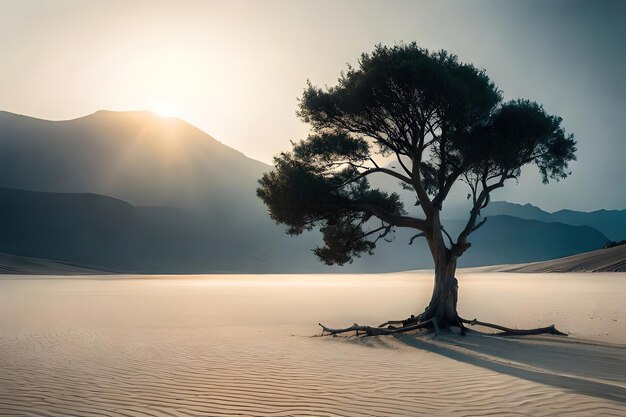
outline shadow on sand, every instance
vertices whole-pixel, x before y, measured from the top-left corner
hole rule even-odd
[[[408,346],[438,354],[448,358],[526,380],[617,402],[626,403],[626,346],[602,344],[578,339],[557,337],[507,338],[491,337],[473,333],[463,337],[452,335],[443,335],[433,338],[405,334],[396,336],[398,340]]]

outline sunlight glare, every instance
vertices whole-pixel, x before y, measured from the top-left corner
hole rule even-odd
[[[164,101],[156,101],[149,107],[150,111],[158,116],[168,118],[176,117],[180,117],[180,112],[172,102]]]

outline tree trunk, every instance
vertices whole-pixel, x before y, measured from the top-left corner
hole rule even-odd
[[[417,317],[417,321],[421,322],[432,319],[435,324],[440,327],[458,326],[462,328],[457,312],[458,286],[458,282],[455,277],[456,269],[456,262],[457,258],[444,244],[439,217],[437,215],[433,220],[433,233],[427,237],[432,256],[435,264],[435,276],[432,296],[429,304],[426,308],[424,312]]]
[[[460,323],[457,312],[458,286],[458,282],[454,275],[456,270],[456,260],[451,260],[444,262],[436,262],[434,287],[431,299],[429,304],[423,313],[418,316],[418,322],[435,319],[440,327],[459,326]]]

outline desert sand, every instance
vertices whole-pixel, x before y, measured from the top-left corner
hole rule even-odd
[[[82,275],[105,274],[109,272],[71,264],[66,262],[8,254],[0,252],[0,274],[6,274],[29,275],[37,274],[44,275]]]
[[[503,271],[514,272],[529,272],[533,273],[552,272],[626,272],[626,245],[621,245],[615,247],[588,252],[567,257],[548,261],[517,265],[511,267],[499,268]]]
[[[583,416],[626,415],[626,274],[512,274],[473,269],[460,272],[460,314],[512,326],[527,327],[555,323],[559,329],[571,333],[569,337],[496,338],[474,334],[464,338],[446,333],[439,336],[319,337],[318,321],[331,325],[376,324],[420,311],[428,300],[432,284],[432,271],[371,275],[269,275],[48,277],[3,275],[0,281],[0,415],[81,415],[174,416],[184,415],[363,416],[578,415]]]

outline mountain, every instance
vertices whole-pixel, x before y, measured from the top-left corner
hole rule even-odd
[[[488,219],[486,224],[470,237],[470,241],[476,243],[472,247],[460,260],[460,266],[475,266],[505,263],[519,263],[552,259],[597,249],[605,245],[608,241],[607,237],[594,228],[587,226],[574,226],[561,223],[548,223],[509,216],[493,216]]]
[[[626,238],[626,210],[599,210],[591,212],[585,212],[569,210],[561,210],[550,213],[530,204],[523,205],[501,201],[493,201],[482,213],[487,216],[500,215],[508,215],[526,219],[537,220],[545,222],[558,222],[571,225],[580,226],[584,225],[592,227],[601,232],[611,240],[618,241]]]
[[[313,259],[303,256],[312,246],[304,247],[308,241],[292,241],[277,226],[273,232],[265,229],[263,223],[242,232],[233,229],[230,219],[215,219],[209,224],[206,218],[182,209],[152,206],[135,206],[114,198],[93,194],[52,193],[0,188],[0,252],[22,256],[55,260],[106,271],[147,273],[260,272],[303,271],[320,270],[320,264]]]
[[[268,217],[266,208],[255,194],[258,179],[270,166],[249,158],[181,120],[159,117],[147,112],[118,112],[100,111],[80,119],[52,122],[0,111],[0,253],[66,262],[87,268],[123,272],[179,273],[237,272],[380,272],[433,267],[424,239],[409,247],[410,231],[399,230],[393,243],[380,242],[373,256],[366,256],[345,267],[326,267],[310,251],[322,241],[317,231],[291,238]],[[606,237],[592,228],[528,220],[507,216],[494,216],[470,238],[474,246],[458,262],[462,266],[538,261],[596,249],[607,243]],[[445,223],[451,233],[461,231],[462,221],[450,220]]]
[[[412,232],[398,229],[392,242],[380,242],[373,256],[366,256],[345,267],[328,267],[318,262],[310,250],[314,245],[309,236],[291,238],[282,234],[275,237],[260,225],[251,225],[240,234],[220,218],[208,224],[206,218],[179,208],[136,206],[114,198],[93,194],[52,193],[0,188],[0,252],[21,256],[58,261],[92,269],[114,272],[154,273],[335,272],[380,272],[433,267],[424,239],[408,245]],[[507,216],[494,216],[472,236],[473,247],[459,261],[459,266],[471,266],[526,262],[556,258],[599,248],[609,241],[602,234],[587,226],[576,227],[557,223],[546,223]],[[446,227],[452,233],[458,233],[464,225],[462,221],[446,221]]]
[[[99,111],[88,116],[66,121],[47,121],[0,111],[0,186],[4,187],[42,191],[80,193],[87,192],[110,196],[138,205],[153,205],[177,207],[205,212],[219,212],[235,210],[242,206],[257,203],[255,192],[257,179],[270,167],[222,144],[204,132],[177,118],[162,118],[148,112],[123,112]]]
[[[626,239],[626,210],[605,210],[604,209],[591,212],[584,212],[569,210],[560,210],[552,213],[554,220],[563,223],[573,225],[587,225],[595,228],[603,233],[610,239],[616,241]]]
[[[472,234],[469,240],[473,245],[458,261],[459,267],[466,267],[531,262],[557,258],[597,249],[606,244],[608,240],[603,234],[588,226],[574,226],[557,223],[547,223],[508,216],[494,216],[489,218],[485,225]],[[359,260],[364,264],[373,264],[394,261],[392,270],[403,270],[415,268],[418,262],[420,268],[433,268],[425,239],[420,238],[411,245],[407,245],[414,232],[398,229],[391,244],[384,242],[378,245],[373,256]],[[448,232],[454,236],[462,230],[465,222],[458,220],[447,220],[443,222]]]
[[[100,227],[104,217],[123,230],[114,232],[104,227],[86,232],[106,248],[101,255],[81,255],[80,262],[105,261],[106,267],[146,271],[169,265],[164,271],[258,271],[307,271],[320,269],[317,260],[307,258],[299,260],[295,254],[308,253],[320,240],[319,234],[310,234],[299,240],[292,239],[268,217],[266,209],[255,194],[258,178],[272,167],[247,157],[180,119],[159,117],[149,112],[121,112],[99,111],[88,116],[68,121],[47,121],[0,111],[0,187],[54,193],[60,195],[28,195],[32,205],[67,204],[74,216],[81,211],[94,222],[87,227]],[[153,241],[163,240],[155,250],[148,244],[138,244],[132,250],[146,254],[140,263],[137,253],[125,255],[126,233],[131,218],[140,223],[132,226]],[[43,211],[36,214],[51,223],[56,214],[65,221],[63,210],[59,208],[50,213]],[[72,196],[67,194],[92,193],[102,197],[90,196],[99,204],[86,204],[86,196]],[[64,256],[82,248],[77,244],[64,252]],[[115,248],[108,248],[107,239],[117,242]],[[12,199],[5,193],[3,206]],[[47,230],[42,224],[45,220],[37,220],[41,230]],[[20,210],[30,207],[16,203]],[[34,242],[42,251],[45,245]],[[19,247],[19,235],[13,245]],[[18,252],[29,257],[38,255]],[[109,196],[119,202],[108,201]],[[115,257],[115,264],[107,263]],[[53,248],[57,242],[49,242]]]
[[[544,262],[532,263],[525,265],[502,269],[511,272],[540,273],[551,272],[626,272],[626,245],[621,245],[613,247],[579,254],[567,257]]]
[[[492,201],[486,208],[481,211],[483,215],[487,216],[504,215],[512,216],[524,219],[537,220],[545,222],[552,222],[556,221],[552,216],[552,214],[541,209],[540,208],[529,203],[523,204],[510,203],[505,201]]]
[[[175,272],[179,270],[193,272],[196,267],[219,271],[225,270],[227,260],[233,261],[228,251],[233,249],[232,244],[216,245],[207,252],[202,245],[207,241],[201,230],[196,229],[192,214],[179,209],[155,207],[136,207],[121,200],[94,194],[71,194],[27,191],[2,188],[0,192],[0,251],[18,255],[76,263],[82,266],[118,272]],[[224,231],[211,229],[221,235]],[[242,254],[242,263],[246,262]]]

